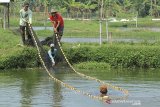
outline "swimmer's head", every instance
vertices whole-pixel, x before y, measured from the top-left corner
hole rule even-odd
[[[101,85],[100,88],[100,92],[103,94],[107,94],[108,90],[106,85]]]

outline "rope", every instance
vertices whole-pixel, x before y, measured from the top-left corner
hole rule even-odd
[[[69,89],[74,91],[78,93],[80,93],[84,95],[90,97],[88,98],[97,99],[101,101],[105,101],[104,100],[102,97],[98,96],[90,95],[92,94],[79,90],[76,88],[70,85],[65,83],[62,81],[61,81],[53,76],[49,71],[45,63],[43,58],[42,57],[41,53],[42,49],[39,48],[38,44],[40,45],[38,42],[38,38],[36,42],[36,35],[34,32],[32,27],[30,23],[28,23],[30,32],[35,44],[36,48],[38,52],[38,55],[43,66],[48,75],[56,82],[62,85],[67,88],[69,88]],[[61,51],[63,54],[65,58],[65,59],[74,72],[83,77],[88,78],[86,79],[96,80],[98,82],[102,84],[105,84],[114,89],[117,90],[121,91],[126,94],[125,96],[121,97],[112,97],[110,98],[119,99],[126,98],[128,95],[128,91],[118,87],[112,86],[111,84],[107,84],[104,82],[100,80],[86,75],[81,73],[77,72],[70,63],[65,54],[64,53],[64,52],[60,44],[57,34],[56,33],[56,38],[58,42],[59,48],[60,46]],[[35,36],[33,35],[35,34]]]
[[[87,93],[83,91],[81,91],[76,88],[75,88],[72,86],[61,81],[53,76],[49,71],[46,65],[45,64],[45,63],[41,55],[41,54],[38,44],[34,35],[34,32],[30,24],[28,23],[31,34],[32,37],[36,46],[37,52],[38,50],[38,55],[43,66],[49,76],[56,82],[62,85],[67,88],[69,88],[69,89],[74,91],[78,93],[80,93],[84,95],[89,97],[90,98],[95,99],[99,99],[97,100],[103,101],[103,98],[99,96],[95,96],[90,94],[91,93]]]
[[[76,71],[67,58],[63,50],[58,37],[58,36],[57,32],[55,35],[59,46],[62,53],[66,61],[70,67],[70,69],[71,67],[73,71],[77,74],[84,78],[90,79],[91,80],[95,80],[95,81],[100,83],[103,84],[104,84],[113,89],[116,90],[123,92],[125,95],[121,97],[113,96],[112,95],[112,99],[122,99],[127,98],[129,93],[127,92],[129,91],[116,86],[114,86],[108,83],[105,83],[105,82],[93,77],[89,76],[86,75],[77,71]]]
[[[126,90],[116,86],[114,86],[108,83],[106,83],[96,78],[88,76],[82,73],[76,71],[71,64],[67,58],[62,48],[57,34],[56,33],[56,38],[61,51],[64,56],[66,61],[70,67],[74,72],[82,77],[89,79],[94,80],[102,84],[105,84],[111,88],[116,90],[121,91],[124,93],[124,96],[120,97],[113,97],[112,95],[112,98],[116,99],[120,99],[127,98],[128,96],[128,90]],[[40,59],[43,66],[47,72],[50,77],[54,80],[58,82],[68,88],[75,91],[84,94],[82,95],[87,95],[87,96],[92,98],[95,99],[103,100],[102,97],[96,96],[94,96],[88,93],[86,93],[82,91],[78,90],[75,88],[65,83],[64,83],[61,81],[57,79],[50,73],[45,64],[44,61],[41,56],[40,52],[41,52],[39,48],[35,37],[34,38],[33,30],[30,24],[31,23],[28,23],[31,30],[32,36],[34,40],[38,53]],[[48,2],[47,0],[44,1]]]

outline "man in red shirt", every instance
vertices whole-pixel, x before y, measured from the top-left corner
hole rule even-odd
[[[58,34],[59,41],[60,41],[63,34],[64,26],[64,21],[62,17],[56,10],[52,9],[50,15],[49,13],[49,17],[54,29],[54,32]]]

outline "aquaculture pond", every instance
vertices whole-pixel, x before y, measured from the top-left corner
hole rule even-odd
[[[117,28],[112,29],[114,28],[109,29],[109,33],[108,38],[105,30],[103,30],[102,35],[102,42],[123,42],[134,43],[147,42],[152,43],[156,42],[160,39],[159,36],[160,28],[156,27],[140,27],[136,28],[124,27],[119,27]],[[76,32],[72,29],[71,31],[66,29],[65,31],[64,29],[64,35],[62,39],[62,42],[77,43],[77,42],[80,43],[84,42],[84,43],[88,42],[87,43],[93,42],[94,43],[99,43],[100,39],[99,32],[99,30],[95,31],[82,31]],[[42,40],[48,35],[52,36],[52,33],[53,27],[33,27],[33,28],[37,33],[38,36],[40,36],[40,40]]]
[[[128,70],[112,69],[109,71],[105,70],[101,71],[96,71],[92,70],[84,71],[86,70],[81,71],[88,75],[98,78],[106,82],[120,87],[129,90],[129,95],[127,99],[111,100],[110,104],[96,100],[90,98],[74,91],[68,89],[54,81],[49,77],[44,69],[26,69],[28,70],[20,69],[16,70],[12,70],[0,71],[0,107],[108,107],[106,106],[113,107],[129,107],[133,106],[148,107],[160,107],[160,92],[159,94],[160,86],[160,70],[156,70],[152,69],[148,70]],[[64,82],[73,86],[80,90],[90,93],[94,95],[99,95],[99,83],[92,80],[88,80],[79,76],[71,71],[71,70],[67,68],[63,68],[59,69],[57,68],[51,73],[56,77]],[[108,94],[116,96],[122,95],[122,93],[109,88]]]

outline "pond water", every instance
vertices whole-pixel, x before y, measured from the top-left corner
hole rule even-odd
[[[86,35],[83,34],[83,37],[74,37],[73,33],[72,36],[68,37],[65,37],[65,34],[61,41],[63,42],[76,43],[83,43],[81,42],[85,43],[87,42],[87,43],[89,42],[98,43],[100,42],[99,33],[93,33],[92,35],[96,36],[94,37],[88,37],[88,35],[89,34],[85,33]],[[112,39],[107,39],[107,37],[102,38],[102,42],[132,42],[137,43],[146,41],[146,38],[142,39],[144,38],[131,37],[127,36],[129,37],[112,37]],[[120,27],[115,29],[118,29],[116,30],[127,31],[142,30],[149,30],[155,32],[160,32],[160,28],[154,27],[146,27],[136,28],[132,28]],[[40,30],[53,30],[53,27],[33,27],[33,28],[35,31]],[[154,37],[154,36],[152,37],[147,39],[148,42],[152,43],[156,41],[158,39]],[[44,40],[44,38],[40,38],[40,40]]]
[[[100,39],[98,38],[76,38],[78,37],[74,38],[75,37],[67,38],[63,37],[61,41],[63,42],[74,43],[91,43],[89,42],[95,43],[99,43],[100,41]],[[132,38],[128,39],[124,38],[120,38],[118,39],[113,39],[109,42],[114,42],[112,41],[117,42],[132,42],[137,43],[145,41],[142,39],[136,39]],[[106,39],[102,38],[102,42],[104,42],[108,43],[109,41]],[[155,42],[155,40],[149,40],[149,42]]]
[[[102,71],[96,72],[92,70],[90,71],[86,71],[85,74],[98,78],[106,82],[120,87],[129,90],[129,97],[125,100],[113,100],[110,104],[106,103],[96,100],[91,99],[88,97],[75,92],[68,89],[60,85],[52,80],[43,69],[30,69],[26,70],[21,69],[17,70],[0,71],[0,107],[104,107],[108,106],[113,107],[133,107],[137,106],[144,107],[160,107],[160,92],[159,94],[160,86],[160,70],[148,70],[150,71],[142,70],[144,71],[138,70],[121,70],[113,69],[110,71]],[[64,68],[62,69],[56,69],[53,73],[55,77],[81,90],[97,95],[99,94],[99,84],[94,81],[85,79],[80,77],[76,74],[70,71],[69,69]],[[118,95],[122,92],[119,92],[109,89],[109,95]]]
[[[160,28],[158,27],[144,27],[132,28],[120,27],[115,29],[119,30],[117,29],[125,31],[140,30],[148,30],[156,32],[160,32]],[[33,27],[34,30],[53,30],[53,27]]]

